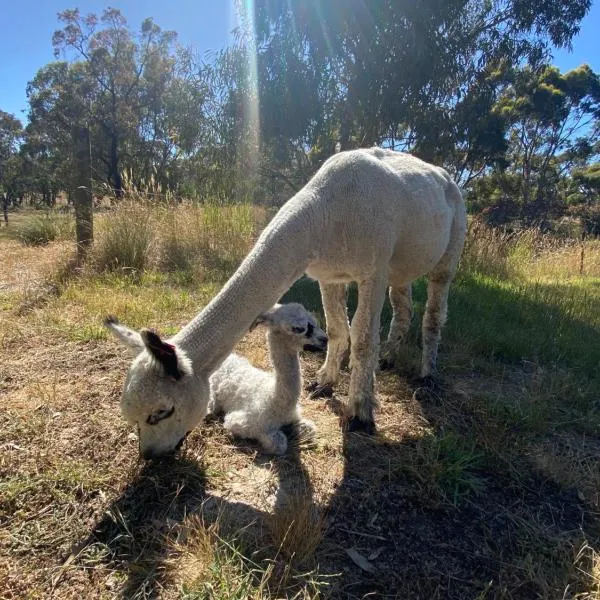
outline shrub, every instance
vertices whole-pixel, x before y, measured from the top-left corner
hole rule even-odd
[[[39,245],[45,245],[53,241],[60,239],[73,239],[74,224],[72,218],[66,215],[59,215],[52,213],[48,213],[41,216],[37,216],[28,220],[22,225],[18,229],[16,234],[23,244],[36,246]]]

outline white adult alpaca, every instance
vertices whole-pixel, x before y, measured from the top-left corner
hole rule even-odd
[[[308,420],[301,421],[299,402],[302,384],[299,354],[301,350],[324,350],[327,346],[327,336],[318,326],[313,316],[300,303],[277,304],[258,317],[253,325],[265,324],[266,328],[270,359],[274,372],[269,372],[256,368],[246,359],[234,353],[230,354],[220,367],[210,377],[211,398],[208,411],[214,414],[225,414],[224,425],[234,436],[259,441],[265,453],[282,454],[286,452],[288,444],[287,438],[281,428],[288,425],[296,425],[307,433],[314,430],[314,425]]]
[[[423,322],[421,375],[426,378],[434,371],[441,329],[446,317],[448,293],[464,242],[467,221],[461,192],[446,171],[407,154],[374,148],[337,153],[331,157],[301,190],[284,205],[262,233],[251,252],[210,304],[168,343],[144,331],[141,337],[145,347],[130,367],[121,402],[122,414],[139,427],[141,453],[147,458],[172,453],[185,435],[205,417],[209,396],[209,378],[260,313],[272,306],[303,272],[319,280],[329,339],[327,358],[317,377],[321,389],[335,385],[349,338],[351,342],[351,373],[349,395],[349,429],[374,431],[374,373],[378,358],[380,316],[388,284],[393,315],[387,346],[393,349],[400,343],[408,328],[411,315],[411,281],[428,273],[428,297]],[[345,284],[356,280],[359,294],[358,307],[350,329],[346,313]],[[131,332],[123,337],[131,345]]]

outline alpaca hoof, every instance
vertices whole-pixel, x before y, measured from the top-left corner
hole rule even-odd
[[[381,358],[379,361],[379,369],[382,371],[388,371],[394,368],[395,364],[392,358]]]
[[[419,401],[434,400],[438,400],[448,391],[441,380],[437,377],[433,375],[428,375],[423,377],[417,377],[410,381],[416,388],[413,394],[414,398]]]
[[[307,448],[308,449],[316,447],[316,433],[317,429],[315,424],[311,421],[307,419],[301,419],[301,420],[282,426],[281,431],[285,434],[288,439],[288,445],[301,449]]]
[[[360,432],[364,433],[368,435],[374,435],[376,432],[376,427],[374,421],[370,420],[363,420],[356,416],[352,416],[347,423],[347,432]]]
[[[314,399],[326,397],[329,398],[333,396],[333,386],[330,384],[320,384],[315,381],[307,386],[307,390],[309,393],[309,398]]]

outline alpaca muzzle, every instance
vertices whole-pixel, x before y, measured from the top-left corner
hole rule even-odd
[[[328,342],[328,337],[323,336],[316,339],[316,343],[307,344],[303,346],[303,351],[314,352],[323,352],[327,350]]]

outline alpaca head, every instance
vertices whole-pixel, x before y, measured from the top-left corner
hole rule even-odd
[[[319,327],[313,315],[306,310],[301,304],[295,303],[277,304],[263,313],[255,321],[252,327],[262,324],[268,327],[271,334],[277,335],[287,343],[292,350],[298,351],[302,350],[321,351],[326,349],[328,340],[326,333]]]
[[[139,332],[129,329],[110,316],[104,323],[135,355],[127,376],[121,400],[121,412],[127,421],[138,428],[140,453],[145,459],[156,458],[174,453],[179,447],[189,432],[205,417],[209,398],[208,378],[193,373],[190,360],[181,349],[163,340],[153,331],[144,329]]]

